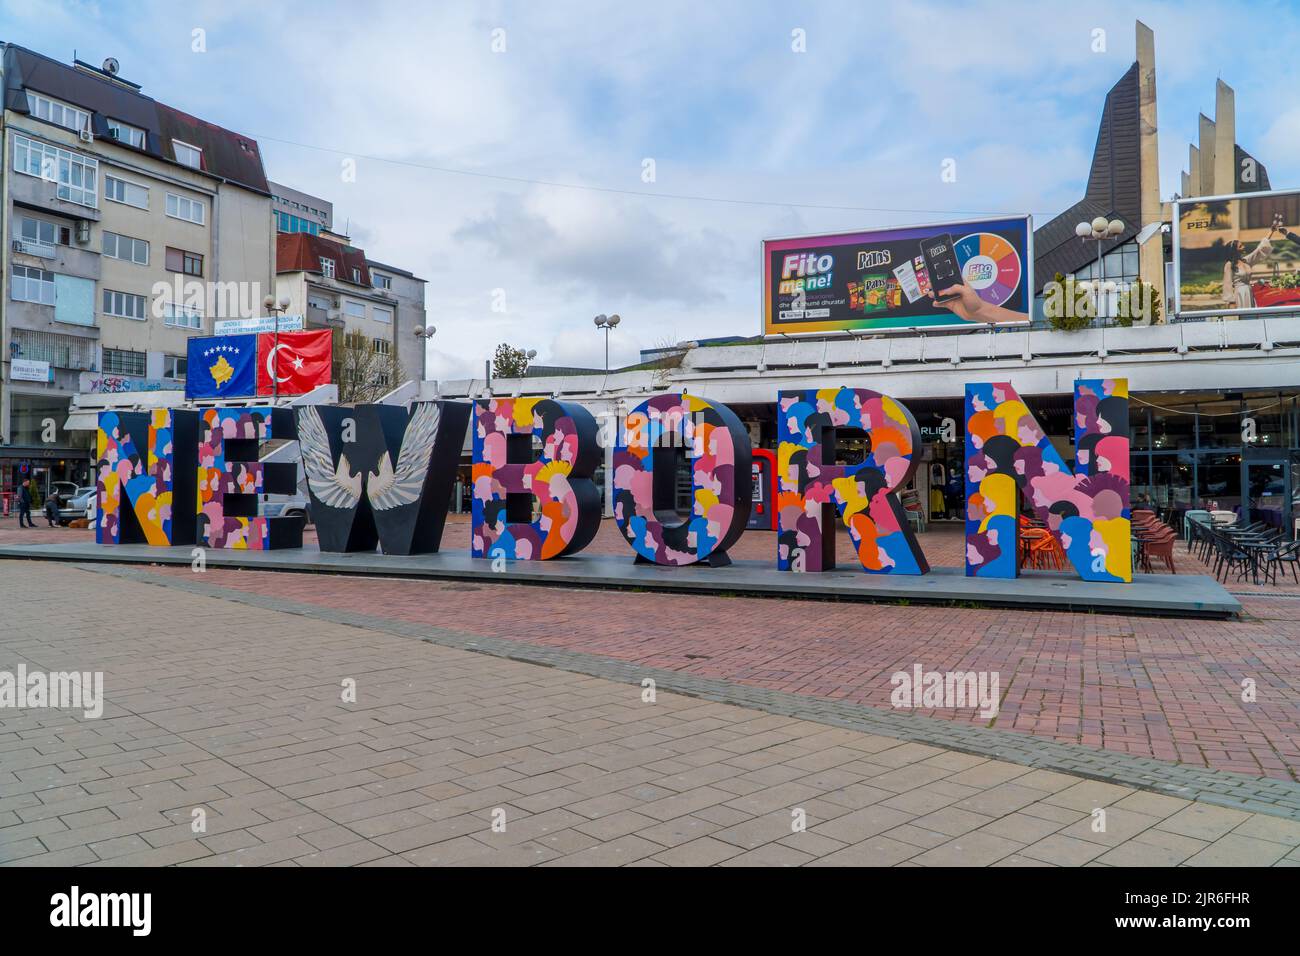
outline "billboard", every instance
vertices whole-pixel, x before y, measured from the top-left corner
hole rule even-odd
[[[1210,314],[1217,315],[1300,310],[1300,191],[1278,191],[1175,200],[1174,272],[1175,312],[1181,315]]]
[[[865,232],[766,240],[763,244],[763,330],[765,334],[914,328],[1029,322],[1032,305],[1032,220],[1026,217],[890,228]],[[939,293],[955,287],[964,287],[946,304],[935,300]]]

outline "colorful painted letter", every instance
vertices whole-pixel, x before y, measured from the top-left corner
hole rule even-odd
[[[781,391],[778,396],[778,565],[781,570],[818,572],[835,567],[834,509],[849,531],[863,569],[871,573],[924,574],[930,570],[895,491],[909,483],[918,463],[913,453],[920,447],[920,431],[911,413],[897,401],[871,390],[842,387],[835,389]],[[850,464],[834,464],[837,428],[864,432],[863,461]]]
[[[192,476],[188,463],[193,461],[197,434],[197,414],[191,411],[158,409],[148,412],[101,411],[98,422],[96,480],[96,541],[100,544],[146,543],[152,546],[193,544],[196,532]],[[175,468],[178,457],[183,468]]]
[[[297,462],[262,463],[259,459],[261,443],[275,438],[292,440],[298,437],[292,408],[255,407],[251,408],[208,408],[200,413],[197,478],[198,544],[209,548],[261,550],[302,547],[302,517],[268,517],[260,514],[259,499],[262,494],[291,494],[296,490]]]
[[[471,408],[468,402],[435,401],[414,403],[410,411],[394,405],[304,406],[297,411],[299,442],[321,551],[340,552],[374,551],[377,542],[385,554],[417,554],[438,552]]]
[[[475,403],[473,443],[472,555],[476,557],[539,560],[576,554],[588,545],[598,532],[601,515],[600,494],[591,478],[600,458],[596,423],[590,412],[578,404],[538,398],[487,399]],[[534,455],[533,440],[540,441],[540,458]]]
[[[1088,581],[1130,582],[1132,578],[1130,531],[1128,382],[1124,379],[1076,380],[1074,400],[1076,470],[1072,473],[1013,387],[1007,383],[966,385],[966,575],[1013,578],[1019,571],[1018,490],[1024,493],[1038,520],[1044,523],[1080,576]]]
[[[728,407],[693,395],[669,394],[646,400],[627,415],[614,451],[614,515],[619,530],[643,561],[676,566],[705,562],[717,567],[730,563],[726,553],[747,527],[752,495],[751,442],[746,428]],[[690,459],[692,475],[691,509],[688,517],[681,517],[676,510],[677,462],[683,457]]]

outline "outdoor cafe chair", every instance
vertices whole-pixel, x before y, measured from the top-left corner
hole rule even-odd
[[[1284,544],[1275,549],[1269,557],[1269,569],[1273,576],[1274,583],[1276,583],[1276,575],[1281,569],[1283,564],[1290,564],[1294,582],[1300,585],[1300,577],[1297,573],[1297,566],[1300,562],[1300,540],[1288,544]]]

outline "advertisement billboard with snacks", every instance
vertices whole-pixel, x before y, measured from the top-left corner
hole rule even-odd
[[[1189,198],[1175,202],[1175,312],[1179,314],[1247,315],[1259,312],[1300,310],[1300,191],[1247,193],[1230,196]]]
[[[1028,323],[1032,305],[1032,220],[1025,217],[889,228],[865,232],[766,240],[763,244],[763,334]]]

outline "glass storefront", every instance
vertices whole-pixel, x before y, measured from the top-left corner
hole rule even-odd
[[[1300,510],[1293,500],[1300,489],[1300,398],[1295,391],[1250,390],[1232,393],[1135,393],[1131,405],[1131,428],[1134,439],[1131,460],[1133,501],[1149,503],[1167,513],[1171,520],[1192,509],[1231,511],[1250,521],[1262,521],[1289,533]]]

